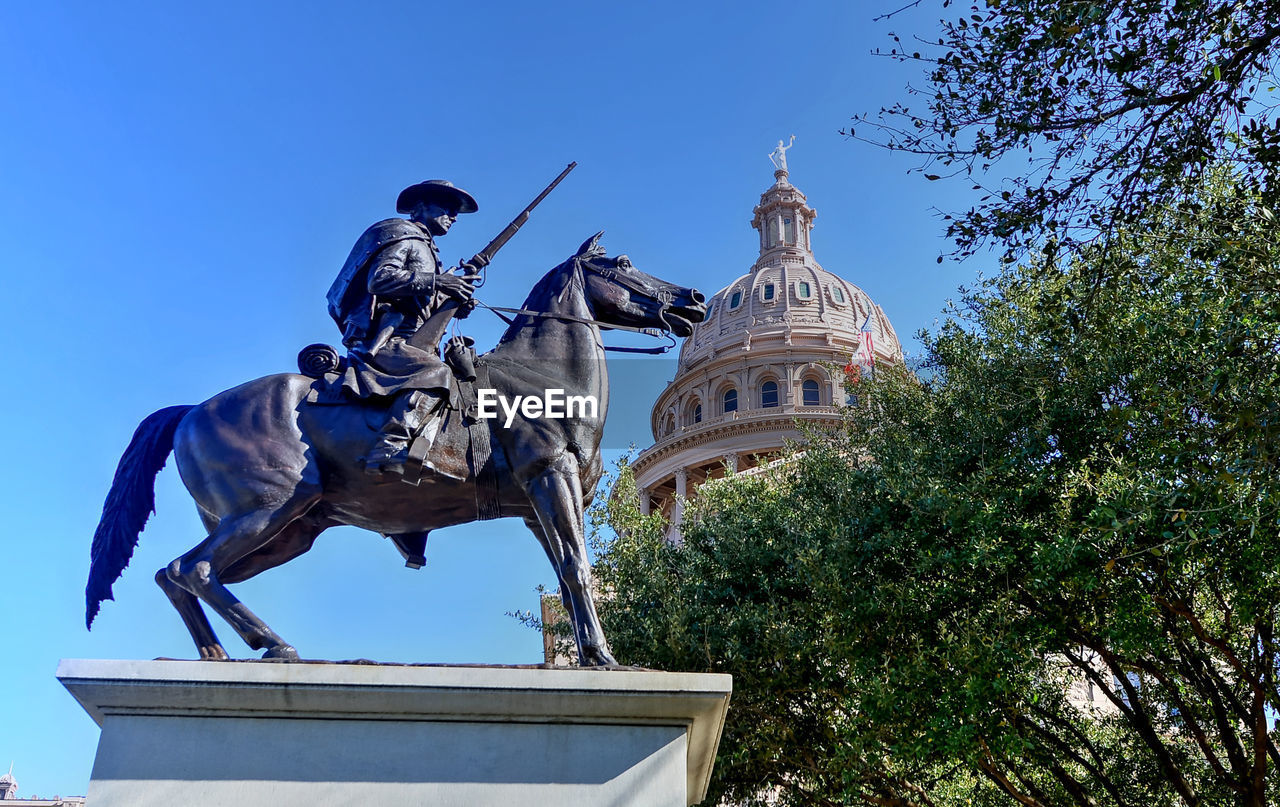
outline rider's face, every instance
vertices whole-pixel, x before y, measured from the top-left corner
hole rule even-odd
[[[446,234],[458,216],[457,208],[448,208],[434,202],[420,204],[412,214],[412,219],[422,224],[435,236],[441,236]]]

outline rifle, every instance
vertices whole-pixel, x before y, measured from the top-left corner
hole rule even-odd
[[[478,253],[471,259],[470,263],[479,263],[483,266],[487,266],[494,256],[516,233],[530,218],[531,211],[547,197],[550,193],[577,165],[576,161],[570,163],[556,178],[493,239]],[[446,327],[462,304],[450,297],[442,303],[413,335],[408,341],[410,345],[425,350],[436,350]],[[483,285],[483,275],[481,281],[477,286]]]

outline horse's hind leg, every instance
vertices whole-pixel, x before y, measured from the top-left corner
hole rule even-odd
[[[224,660],[229,657],[221,645],[200,604],[198,598],[169,579],[167,568],[163,568],[157,572],[155,579],[180,615],[195,643],[202,660]],[[218,522],[216,518],[201,512],[207,531],[212,532],[217,526]]]
[[[297,652],[233,595],[221,582],[221,575],[240,560],[263,548],[295,520],[303,516],[320,498],[320,491],[306,491],[300,488],[294,491],[292,497],[274,507],[264,507],[242,514],[223,518],[215,530],[196,547],[171,563],[167,569],[167,576],[172,582],[203,600],[234,628],[252,649],[267,649],[264,658],[297,659]]]
[[[221,645],[196,597],[170,580],[167,567],[156,572],[155,580],[177,610],[193,639],[202,660],[223,660],[228,659],[227,653]]]

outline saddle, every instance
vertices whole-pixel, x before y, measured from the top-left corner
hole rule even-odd
[[[464,456],[452,457],[438,450],[432,458],[434,465],[457,462],[457,470],[473,481],[472,487],[475,506],[475,520],[489,520],[502,517],[499,480],[509,469],[505,454],[497,445],[488,426],[476,413],[476,388],[489,385],[488,368],[480,365],[476,370],[477,377],[471,381],[454,377],[449,404],[443,416],[444,420],[434,442],[440,444],[451,429],[464,428],[467,433]],[[425,552],[429,531],[385,535],[404,559],[406,568],[419,569],[426,565]],[[411,444],[409,466],[420,474],[423,462],[432,446],[432,441],[419,435]]]
[[[445,468],[455,476],[473,481],[476,520],[488,520],[502,517],[499,493],[499,479],[508,468],[505,455],[496,445],[489,427],[477,414],[477,389],[490,387],[488,367],[477,365],[473,340],[468,337],[454,337],[445,345],[444,360],[453,373],[441,424],[433,438],[420,434],[413,439],[409,448],[409,473],[421,474],[433,444],[441,447],[431,458],[434,465]],[[341,392],[341,387],[329,380],[345,371],[346,359],[332,346],[319,343],[305,347],[298,355],[299,372],[315,380],[307,397],[309,403],[324,405],[349,405],[357,402]],[[428,531],[386,535],[404,558],[406,567],[417,569],[424,565]],[[381,408],[368,406],[366,401],[365,414],[370,430],[379,431],[386,416]],[[461,452],[454,451],[450,435],[463,428],[467,434],[459,447]]]

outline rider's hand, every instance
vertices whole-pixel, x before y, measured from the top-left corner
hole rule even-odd
[[[460,304],[454,315],[454,319],[465,319],[473,312],[477,305],[477,301],[473,298],[472,298]]]
[[[460,275],[445,273],[436,276],[436,290],[461,303],[469,301],[474,293],[475,283],[479,274],[468,272]]]

